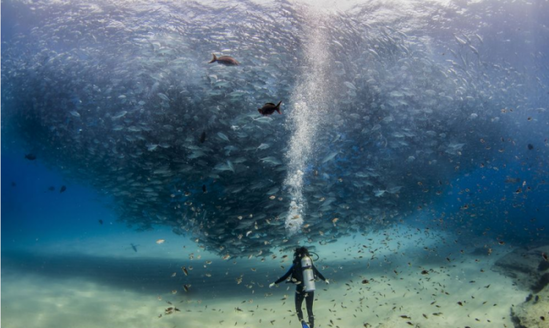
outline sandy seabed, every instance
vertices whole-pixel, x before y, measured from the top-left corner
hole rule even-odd
[[[183,247],[176,242],[153,246],[157,236],[143,234],[137,242],[141,245],[151,244],[149,250],[144,246],[141,253],[113,245],[109,256],[98,257],[80,252],[80,248],[59,243],[40,252],[3,253],[2,274],[2,328],[117,327],[152,327],[301,327],[294,312],[294,285],[283,284],[269,290],[268,284],[286,272],[292,254],[283,259],[283,255],[223,260],[194,246]],[[314,307],[317,327],[514,327],[510,320],[510,308],[524,301],[528,293],[515,286],[511,279],[491,270],[493,263],[512,249],[506,246],[489,254],[479,254],[477,245],[459,245],[446,233],[420,232],[416,229],[402,227],[316,247],[321,257],[315,264],[330,281],[329,285],[318,281]],[[85,241],[86,249],[100,249],[103,254],[110,246],[103,241],[91,239]],[[116,243],[128,245],[131,241],[117,239]]]

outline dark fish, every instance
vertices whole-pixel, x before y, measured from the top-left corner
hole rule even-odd
[[[207,191],[206,185],[203,185],[202,188],[203,193],[206,193]]]
[[[137,246],[139,245],[135,245],[132,243],[130,244],[132,248],[134,251],[135,252],[137,252]]]
[[[66,191],[66,189],[67,189],[65,185],[63,185],[62,187],[61,185],[60,192],[60,193],[64,193],[62,192]]]
[[[204,143],[206,139],[206,133],[204,130],[201,135],[199,141],[200,139],[200,143]]]
[[[103,225],[103,220],[99,219],[98,221],[100,225]]]
[[[258,109],[259,113],[260,113],[265,116],[273,114],[276,110],[280,115],[281,113],[279,106],[280,108],[281,100],[279,103],[275,105],[274,103],[266,103],[263,107]]]
[[[50,191],[54,191],[55,189],[55,187],[53,186],[51,186],[47,189]]]
[[[239,62],[233,58],[229,56],[222,56],[218,57],[214,54],[212,54],[213,58],[212,59],[209,63],[217,62],[228,66],[234,66],[239,65]]]
[[[25,157],[26,159],[31,160],[36,160],[37,157],[35,157],[37,156],[31,153],[28,154],[26,154]]]
[[[16,183],[12,181],[11,184],[12,187],[15,187],[16,185]]]
[[[528,144],[528,146],[527,146],[529,150],[533,150],[534,146],[532,144]]]

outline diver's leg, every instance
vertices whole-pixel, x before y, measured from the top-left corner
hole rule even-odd
[[[295,301],[296,312],[298,317],[299,322],[301,323],[303,320],[302,304],[305,296],[304,291],[296,290]]]
[[[313,309],[314,295],[314,291],[310,291],[312,292],[307,292],[307,294],[305,298],[306,300],[306,304],[309,321],[309,326],[310,328],[314,328],[314,318]]]

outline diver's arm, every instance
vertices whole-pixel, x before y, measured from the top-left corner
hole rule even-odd
[[[292,265],[289,270],[288,270],[286,274],[285,274],[280,278],[276,281],[275,280],[274,284],[278,284],[287,279],[292,273],[294,269],[294,265],[292,263]]]
[[[316,277],[317,275],[321,280],[326,281],[328,280],[320,273],[316,267],[316,266],[313,265],[313,271]]]

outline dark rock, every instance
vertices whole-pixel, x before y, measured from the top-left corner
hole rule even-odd
[[[532,249],[517,249],[498,260],[495,264],[492,269],[497,272],[513,278],[518,286],[532,291],[523,303],[511,308],[511,320],[516,328],[549,328],[548,312],[549,306],[549,268],[543,254],[549,254],[549,246],[545,246]]]
[[[549,306],[549,287],[545,286],[536,296],[530,295],[525,302],[517,306],[511,308],[511,319],[515,327],[516,328],[549,328],[549,320],[547,319]]]
[[[546,264],[547,262],[541,254],[549,254],[549,246],[544,246],[529,250],[522,248],[517,249],[498,260],[493,267],[493,270],[509,277],[513,278],[517,285],[524,289],[530,290],[536,293],[540,291],[548,284],[549,274],[549,266]]]
[[[538,267],[538,271],[545,271],[549,269],[549,261],[542,261]]]
[[[549,273],[545,273],[538,281],[535,285],[532,286],[532,290],[534,293],[538,293],[546,287],[549,283]]]

